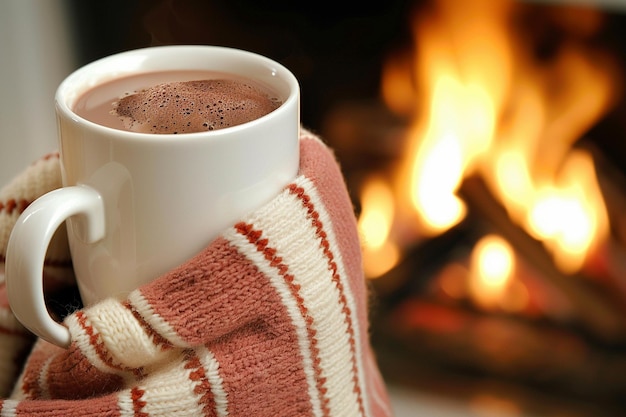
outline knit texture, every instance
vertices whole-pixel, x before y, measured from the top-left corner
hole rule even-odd
[[[0,391],[0,416],[246,416],[364,416],[379,417],[391,415],[388,398],[368,338],[367,291],[362,272],[360,248],[353,211],[341,173],[331,151],[315,136],[303,130],[300,137],[301,159],[299,176],[269,203],[237,222],[186,263],[132,292],[125,300],[108,299],[70,314],[63,320],[71,334],[72,344],[65,350],[40,339],[34,341],[9,311],[3,276],[0,285]],[[54,154],[36,162],[0,192],[0,261],[4,261],[7,237],[20,212],[37,196],[60,186],[58,155]],[[61,230],[53,241],[44,272],[46,288],[58,289],[71,282],[71,266],[65,233]]]

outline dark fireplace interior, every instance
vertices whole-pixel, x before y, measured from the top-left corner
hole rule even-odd
[[[302,125],[320,134],[336,151],[352,196],[364,241],[364,265],[372,290],[372,336],[384,376],[389,383],[474,404],[489,404],[512,415],[572,416],[626,416],[626,145],[626,102],[623,95],[626,16],[618,10],[559,3],[469,0],[358,2],[295,2],[142,0],[98,2],[67,2],[73,17],[80,64],[129,48],[169,44],[209,44],[244,48],[270,57],[290,67],[302,84]],[[431,197],[412,191],[433,188]],[[440,206],[414,208],[421,201]]]

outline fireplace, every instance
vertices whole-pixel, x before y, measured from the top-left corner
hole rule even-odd
[[[160,44],[204,43],[238,47],[261,53],[288,65],[302,83],[302,123],[320,134],[336,151],[352,196],[363,241],[364,266],[372,291],[372,335],[384,377],[391,384],[460,400],[477,410],[495,410],[496,415],[610,416],[626,414],[626,215],[626,145],[626,102],[624,94],[625,16],[612,9],[504,0],[350,2],[348,11],[335,10],[335,2],[317,2],[310,6],[285,2],[134,1],[115,1],[114,7],[71,0],[83,63],[118,50]],[[116,37],[99,37],[100,28],[116,21]]]
[[[374,303],[374,335],[384,373],[394,381],[465,398],[469,403],[489,401],[510,411],[546,415],[618,415],[626,409],[626,242],[623,229],[625,196],[623,64],[619,33],[624,17],[593,8],[554,6],[512,2],[438,0],[416,4],[404,22],[410,29],[409,39],[389,51],[382,64],[379,100],[341,102],[326,117],[323,133],[337,148],[359,213],[359,227],[363,240],[364,266],[378,297]]]

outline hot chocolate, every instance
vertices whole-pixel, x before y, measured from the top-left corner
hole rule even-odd
[[[230,75],[193,71],[177,71],[165,73],[143,74],[119,79],[97,86],[80,97],[74,108],[78,115],[96,123],[113,128],[143,133],[164,134],[180,134],[222,129],[251,121],[266,115],[280,106],[281,100],[267,89],[252,80],[234,77]]]

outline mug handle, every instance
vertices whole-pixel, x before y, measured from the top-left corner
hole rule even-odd
[[[43,271],[45,256],[52,237],[60,225],[68,218],[77,215],[85,216],[84,236],[80,237],[88,243],[93,243],[103,238],[105,234],[104,205],[102,198],[96,190],[86,185],[78,185],[58,189],[43,195],[30,204],[18,219],[11,233],[8,243],[6,255],[5,276],[9,304],[16,318],[28,329],[43,339],[62,347],[68,347],[71,341],[69,330],[51,317],[46,308],[43,289]]]

